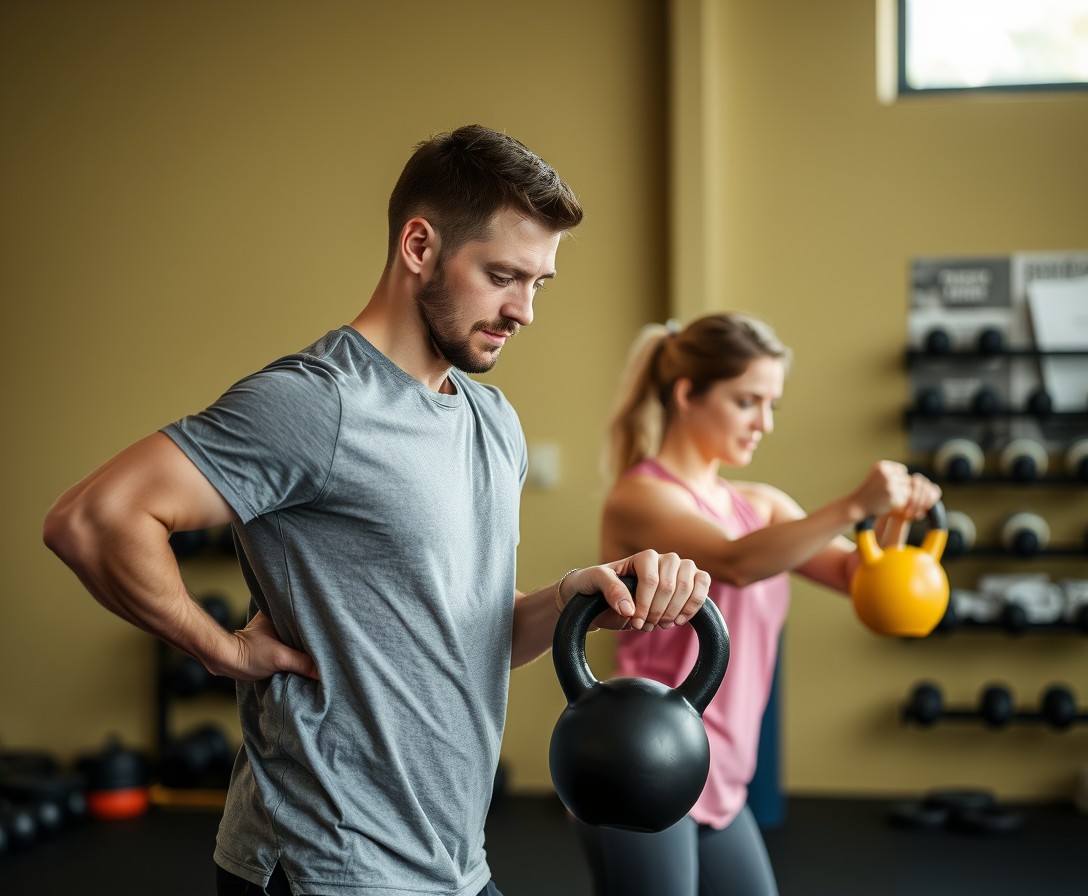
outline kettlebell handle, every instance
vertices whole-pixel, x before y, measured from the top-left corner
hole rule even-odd
[[[938,500],[928,509],[926,518],[929,530],[942,530],[947,531],[948,527],[946,510],[942,502]],[[875,520],[874,516],[869,516],[856,524],[856,532],[870,531],[874,528]]]
[[[569,704],[573,704],[584,693],[599,683],[588,666],[585,650],[586,637],[592,621],[609,607],[604,595],[598,592],[590,595],[576,595],[565,606],[556,625],[553,640],[553,658],[559,683]],[[719,609],[708,599],[689,622],[697,634],[700,649],[698,657],[690,673],[676,689],[701,715],[718,689],[725,674],[730,652],[730,636]],[[619,577],[634,597],[637,580],[633,574]]]

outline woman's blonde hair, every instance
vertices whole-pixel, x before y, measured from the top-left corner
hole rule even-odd
[[[692,398],[704,394],[714,383],[740,376],[757,357],[781,359],[788,369],[792,354],[767,323],[751,315],[736,312],[711,314],[698,318],[682,329],[674,322],[667,324],[653,323],[643,327],[630,347],[622,375],[616,403],[606,431],[602,461],[604,475],[611,484],[629,467],[657,452],[671,411],[673,386],[680,378],[690,379]]]

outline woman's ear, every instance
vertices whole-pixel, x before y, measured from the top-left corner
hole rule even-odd
[[[686,377],[681,377],[674,382],[672,389],[672,397],[674,404],[677,409],[686,409],[690,404],[692,390],[693,384],[691,379]]]
[[[432,225],[425,218],[417,216],[409,219],[401,229],[398,246],[399,258],[406,269],[412,273],[429,277],[433,271],[439,252],[439,237]]]

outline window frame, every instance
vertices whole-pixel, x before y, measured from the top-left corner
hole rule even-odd
[[[896,0],[896,92],[899,97],[910,96],[1003,93],[1029,94],[1047,92],[1075,92],[1088,90],[1088,81],[988,85],[970,86],[913,87],[907,80],[907,5],[910,0]]]

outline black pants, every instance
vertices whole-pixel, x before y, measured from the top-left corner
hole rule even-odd
[[[277,864],[266,887],[262,888],[255,884],[250,883],[232,874],[217,866],[217,896],[291,896],[289,884],[281,867]],[[491,881],[477,896],[503,896]]]
[[[281,866],[277,864],[266,887],[262,889],[259,885],[248,882],[226,871],[222,867],[216,866],[217,896],[291,896],[290,888]]]

